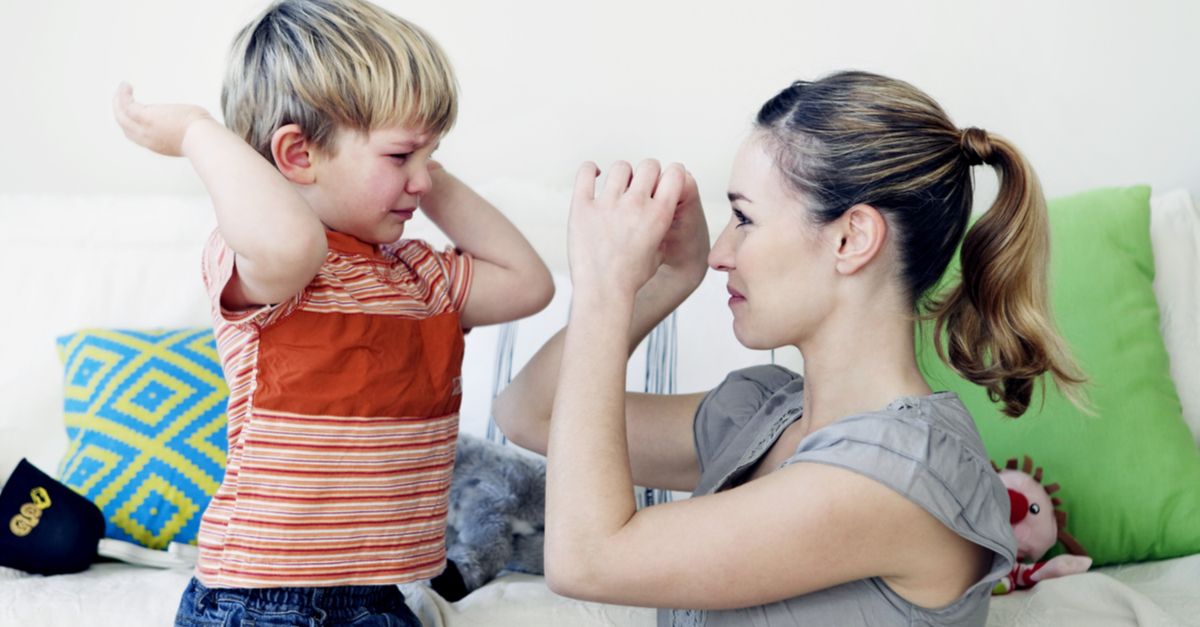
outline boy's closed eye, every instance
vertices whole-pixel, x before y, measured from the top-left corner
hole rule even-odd
[[[425,145],[417,146],[406,152],[398,152],[387,154],[388,157],[400,163],[405,163],[418,152],[423,150],[427,150],[430,156],[435,152],[440,145],[440,141],[431,146]]]

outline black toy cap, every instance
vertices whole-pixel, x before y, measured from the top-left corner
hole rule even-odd
[[[0,565],[45,575],[79,572],[88,568],[96,556],[98,543],[105,533],[105,521],[99,508],[90,501],[22,459],[0,493]]]

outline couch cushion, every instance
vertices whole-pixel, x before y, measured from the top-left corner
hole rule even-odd
[[[1200,215],[1187,189],[1176,189],[1151,197],[1151,238],[1155,262],[1154,288],[1161,315],[1160,325],[1171,362],[1171,371],[1183,409],[1183,414],[1196,442],[1200,446],[1200,281],[1195,274],[1200,266]]]
[[[161,550],[172,541],[194,544],[202,512],[223,478],[226,458],[226,404],[228,395],[211,330],[206,327],[147,331],[90,329],[61,337],[58,342],[64,363],[65,421],[70,446],[59,468],[60,480],[93,501],[104,513],[107,537],[130,541]]]

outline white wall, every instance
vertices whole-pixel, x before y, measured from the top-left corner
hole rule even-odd
[[[461,119],[438,155],[462,177],[486,190],[516,185],[543,190],[539,207],[510,207],[524,228],[542,227],[537,242],[557,263],[567,186],[579,161],[651,156],[684,162],[697,174],[715,232],[728,213],[722,199],[729,163],[759,104],[794,78],[814,78],[837,68],[864,68],[904,78],[935,95],[960,126],[976,125],[1008,135],[1031,157],[1050,196],[1096,186],[1148,182],[1160,189],[1183,187],[1200,194],[1200,2],[1017,1],[809,2],[642,0],[567,3],[561,0],[409,2],[382,0],[382,4],[424,26],[442,42],[457,67],[462,89]],[[226,47],[237,29],[265,4],[240,0],[193,2],[154,0],[19,2],[0,2],[0,57],[6,96],[0,103],[6,146],[0,153],[0,191],[69,192],[203,192],[186,163],[152,155],[126,142],[111,119],[108,100],[118,80],[129,79],[143,100],[193,100],[216,111]]]
[[[719,4],[680,0],[381,1],[425,27],[439,38],[457,66],[463,92],[460,121],[438,155],[448,166],[498,200],[522,199],[504,206],[554,265],[563,268],[567,190],[579,161],[653,156],[685,162],[700,181],[714,235],[727,217],[724,189],[731,157],[760,103],[796,78],[813,78],[839,68],[863,68],[905,78],[936,96],[960,126],[976,125],[1009,135],[1034,161],[1050,196],[1097,186],[1147,182],[1160,189],[1183,187],[1200,197],[1200,2],[911,0],[902,2],[820,2],[744,0]],[[90,273],[102,253],[70,244],[68,237],[94,236],[94,245],[130,248],[105,235],[112,230],[157,229],[159,220],[198,239],[196,200],[180,202],[158,198],[91,200],[4,198],[5,192],[198,195],[203,191],[186,162],[153,155],[125,141],[110,116],[109,99],[118,81],[128,78],[147,101],[193,101],[216,110],[226,47],[238,28],[262,7],[265,0],[100,0],[0,0],[0,125],[0,210],[1,251],[27,262],[0,266],[25,279],[0,310],[1,328],[23,329],[22,338],[0,344],[0,354],[36,355],[0,377],[1,431],[10,447],[0,446],[0,474],[23,454],[52,469],[64,443],[56,408],[60,402],[51,337],[84,326],[165,326],[206,321],[195,265],[200,240],[190,239],[192,249],[159,250],[154,265],[136,264],[137,250],[102,250],[133,265],[128,273]],[[722,281],[715,275],[685,305],[679,319],[681,392],[710,388],[717,373],[766,359],[738,349],[729,328]],[[11,242],[49,247],[54,263],[32,263]],[[524,327],[517,353],[527,355],[540,340]],[[801,357],[791,348],[780,352],[779,362],[797,368]],[[478,427],[485,411],[475,408],[463,416]],[[150,297],[170,314],[133,304]],[[470,335],[469,342],[483,342],[494,329]],[[38,293],[43,284],[73,298]],[[475,384],[490,388],[490,380],[479,374]],[[160,264],[163,253],[179,263]]]

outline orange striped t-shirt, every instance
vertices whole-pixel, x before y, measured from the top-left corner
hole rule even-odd
[[[445,521],[458,426],[463,346],[460,312],[470,288],[472,257],[449,250],[439,253],[423,242],[406,240],[390,246],[374,246],[332,230],[327,233],[329,252],[315,278],[301,293],[283,303],[242,312],[223,310],[219,297],[234,272],[234,253],[214,231],[204,252],[204,279],[211,298],[216,339],[229,389],[227,474],[200,521],[197,578],[208,587],[305,587],[402,583],[436,576],[445,564]]]

